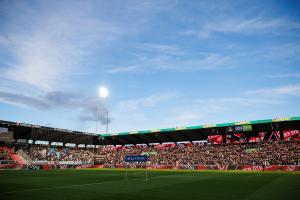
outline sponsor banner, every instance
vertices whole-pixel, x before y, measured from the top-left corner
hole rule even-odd
[[[300,166],[281,166],[277,165],[267,166],[249,166],[251,165],[243,166],[222,165],[216,166],[218,165],[181,165],[177,166],[171,165],[155,165],[135,164],[131,164],[129,165],[80,165],[76,166],[72,165],[53,165],[47,166],[51,169],[55,169],[74,168],[78,169],[85,168],[131,168],[152,169],[174,169],[195,170],[224,170],[222,171],[231,170],[254,171],[300,171]]]
[[[129,165],[92,165],[87,168],[132,168],[163,169],[169,169],[200,170],[224,170],[222,171],[231,170],[254,171],[300,171],[300,166],[280,166],[276,165],[268,166],[254,166],[248,165],[244,166],[232,165],[180,165],[176,166],[172,165],[152,165],[136,164],[133,164]]]
[[[263,166],[242,166],[242,170],[245,171],[263,171]]]
[[[199,170],[234,170],[253,171],[292,171],[300,171],[300,166],[293,165],[287,166],[274,165],[270,166],[253,166],[249,165],[243,166],[232,166],[228,165],[222,166],[202,165],[197,166],[198,171]]]
[[[53,161],[37,160],[39,161],[34,161],[34,164],[37,165],[81,165],[83,164],[82,161]]]
[[[0,169],[25,169],[26,167],[26,165],[14,164],[0,164]]]
[[[252,125],[243,125],[243,131],[252,131]]]
[[[36,160],[38,161],[34,161],[32,162],[36,165],[44,165],[50,163],[48,161],[44,160]]]
[[[182,166],[178,166],[177,169],[183,169],[192,170],[196,170],[197,169],[197,165],[180,165]]]
[[[62,165],[82,165],[82,161],[59,161],[59,163],[57,164]]]
[[[262,142],[263,140],[264,142],[264,138],[267,133],[268,132],[259,132],[259,136]]]
[[[148,159],[147,155],[133,155],[131,156],[125,156],[125,162],[147,162],[148,160]]]
[[[300,170],[299,166],[291,166],[293,165],[289,166],[283,166],[277,165],[273,165],[271,166],[267,166],[265,167],[265,171],[300,171]]]
[[[249,171],[300,171],[300,167],[298,166],[293,165],[289,166],[273,165],[269,166],[242,166],[242,170]]]
[[[285,130],[287,131],[283,131],[283,135],[284,139],[282,140],[287,141],[292,139],[290,138],[294,138],[300,136],[300,134],[299,130]]]
[[[223,140],[223,136],[221,135],[212,135],[208,136],[208,141],[212,144],[222,144]]]
[[[261,166],[257,166],[247,165],[243,166],[221,165],[181,165],[177,166],[171,165],[149,165],[141,164],[119,165],[48,165],[50,164],[42,165],[28,165],[8,164],[3,164],[5,165],[0,165],[0,169],[28,169],[30,170],[35,169],[33,170],[41,169],[45,170],[56,169],[68,169],[73,168],[77,169],[88,168],[131,168],[154,169],[173,169],[196,170],[231,170],[254,171],[284,171],[288,172],[295,171],[300,171],[300,166],[295,165],[285,166],[281,165]]]
[[[87,168],[104,168],[104,165],[91,165]]]
[[[249,137],[248,142],[251,143],[256,143],[261,142],[261,138],[259,137]]]
[[[232,143],[234,144],[245,143],[245,139],[243,138],[244,136],[245,135],[240,133],[238,134],[233,134],[231,138]]]

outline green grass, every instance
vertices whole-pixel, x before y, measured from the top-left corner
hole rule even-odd
[[[158,170],[148,171],[148,181],[145,181],[145,172],[141,170],[130,170],[128,173],[128,180],[125,181],[125,170],[57,170],[45,171],[41,170],[39,171],[0,171],[0,196],[2,200],[16,199],[20,199],[24,200],[29,199],[69,199],[75,200],[79,199],[124,200],[155,200],[166,199],[175,200],[214,199],[256,199],[270,199],[274,200],[279,199],[298,199],[300,192],[300,173],[270,173],[236,172],[229,172],[225,173],[221,172],[177,171]]]

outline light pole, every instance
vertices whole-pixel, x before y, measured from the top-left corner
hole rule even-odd
[[[109,95],[109,91],[107,87],[102,86],[98,88],[98,95],[100,98],[100,100],[98,100],[97,108],[96,119],[96,135],[98,132],[99,116],[100,102],[102,99],[104,103],[104,101],[108,96]],[[108,110],[107,112],[107,117],[106,115],[107,119],[106,120],[108,124]],[[109,127],[106,127],[106,131],[107,129]]]

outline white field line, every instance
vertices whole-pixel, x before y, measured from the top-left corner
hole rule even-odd
[[[167,175],[159,176],[149,177],[149,179],[161,178],[168,177],[176,177],[181,176],[186,177],[188,176],[182,176],[187,174],[173,174],[171,175]],[[191,177],[193,177],[192,175]]]

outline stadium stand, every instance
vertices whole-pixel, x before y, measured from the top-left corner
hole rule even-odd
[[[12,160],[10,156],[9,155],[9,150],[6,146],[2,146],[1,148],[0,146],[0,160]]]
[[[281,165],[300,165],[300,142],[296,141],[287,141],[277,142],[268,142],[248,144],[234,144],[214,145],[202,143],[198,144],[171,144],[148,146],[106,146],[96,149],[65,148],[36,145],[31,145],[28,149],[23,149],[36,164],[59,164],[59,162],[65,164],[94,164],[95,157],[100,157],[103,159],[98,163],[106,167],[124,167],[125,164],[124,159],[125,155],[148,155],[149,160],[146,164],[154,168],[159,168],[163,167],[172,168],[179,168],[182,166],[196,166],[200,165],[219,166],[236,166],[249,165],[258,166]],[[1,160],[12,160],[7,150],[2,150],[0,156]],[[133,167],[144,167],[137,163]]]
[[[249,124],[243,126],[230,123],[222,125],[208,126],[203,126],[199,128],[175,129],[167,129],[167,131],[155,131],[136,133],[122,133],[118,135],[100,136],[46,127],[31,126],[27,124],[22,126],[11,123],[1,123],[8,126],[7,131],[13,134],[14,142],[7,142],[2,141],[0,145],[0,168],[25,168],[29,165],[35,165],[41,168],[80,168],[84,167],[93,168],[148,168],[171,169],[256,169],[263,170],[271,165],[275,169],[281,168],[285,170],[300,170],[300,118],[277,121],[277,119],[270,122],[265,120],[252,122],[246,122]],[[126,163],[123,158],[129,155],[148,155],[148,161],[144,163]],[[69,146],[72,142],[74,146]]]
[[[134,155],[149,154],[149,164],[156,166],[165,165],[174,167],[182,165],[300,165],[300,142],[264,142],[266,143],[244,144],[235,144],[213,145],[206,144],[192,145],[168,145],[157,145],[154,147],[136,147],[138,146],[116,148],[114,147],[109,148],[104,147],[99,150],[99,154],[100,154],[106,157],[105,164],[115,164],[119,165],[124,164],[124,155]]]
[[[24,153],[25,151],[33,161],[41,161],[39,162],[47,161],[51,161],[55,162],[60,161],[71,161],[77,163],[75,162],[82,164],[93,164],[94,160],[94,155],[92,150],[89,150],[77,148],[73,148],[51,147],[49,146],[45,147],[36,145],[32,145],[29,149],[23,149]]]

